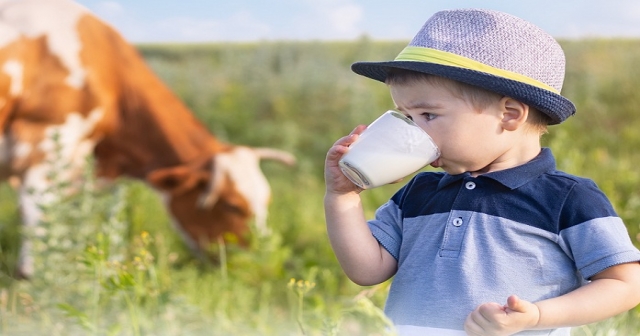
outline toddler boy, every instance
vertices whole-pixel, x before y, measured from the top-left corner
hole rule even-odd
[[[328,152],[325,165],[326,194],[325,207],[328,235],[339,262],[350,279],[361,285],[374,285],[394,277],[385,309],[400,335],[570,335],[570,327],[599,321],[630,309],[640,303],[640,252],[633,245],[623,223],[606,197],[592,181],[556,170],[554,158],[549,148],[541,148],[540,138],[549,125],[559,124],[575,113],[574,104],[560,94],[564,75],[565,58],[562,49],[553,38],[531,23],[501,12],[476,9],[440,11],[428,20],[410,43],[393,62],[359,62],[352,65],[353,72],[387,83],[397,110],[411,118],[431,136],[442,153],[432,165],[445,171],[419,173],[378,210],[374,219],[367,222],[364,217],[358,188],[341,173],[337,162],[366,126],[359,126],[349,135],[338,140]]]

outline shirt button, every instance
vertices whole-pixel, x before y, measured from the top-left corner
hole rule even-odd
[[[460,227],[463,223],[463,221],[461,217],[460,217],[453,219],[453,225],[456,227]]]
[[[475,189],[476,185],[474,182],[467,182],[465,185],[466,189],[471,190]]]

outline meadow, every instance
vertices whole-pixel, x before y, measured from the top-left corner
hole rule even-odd
[[[391,60],[408,41],[380,42],[363,38],[350,42],[264,42],[247,44],[141,45],[137,46],[149,65],[219,139],[238,144],[275,147],[293,152],[299,160],[294,168],[267,161],[261,165],[272,186],[273,196],[268,224],[273,232],[267,237],[253,237],[250,248],[242,249],[232,244],[213,244],[211,251],[221,262],[209,265],[193,258],[175,233],[157,195],[140,182],[122,179],[107,189],[99,188],[88,169],[81,193],[44,209],[46,216],[39,231],[23,233],[35,236],[37,275],[28,283],[11,278],[18,247],[19,221],[14,191],[7,184],[0,185],[0,335],[394,335],[382,310],[389,282],[367,288],[354,285],[343,275],[326,238],[322,201],[324,190],[322,171],[325,153],[335,140],[351,131],[357,124],[365,124],[393,106],[385,85],[354,75],[348,68],[356,60]],[[562,125],[552,126],[543,139],[544,145],[553,148],[560,169],[592,179],[604,190],[627,225],[632,240],[640,247],[640,110],[640,67],[640,40],[583,40],[561,41],[567,56],[567,72],[563,93],[577,105],[578,113]],[[573,336],[640,335],[640,308],[596,324],[573,329]],[[362,193],[368,217],[403,184],[398,183]]]

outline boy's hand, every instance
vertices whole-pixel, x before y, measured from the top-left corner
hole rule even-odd
[[[357,186],[348,179],[342,172],[338,163],[341,158],[348,150],[349,145],[355,142],[360,134],[366,129],[366,125],[358,125],[349,135],[337,140],[329,150],[326,157],[325,166],[325,180],[327,193],[339,194],[343,194],[356,191],[358,193],[363,190]]]
[[[504,336],[513,334],[536,326],[540,317],[540,312],[537,306],[531,302],[520,299],[514,295],[507,298],[507,304],[503,306],[497,303],[485,303],[479,306],[467,317],[464,327],[468,335],[473,336]]]

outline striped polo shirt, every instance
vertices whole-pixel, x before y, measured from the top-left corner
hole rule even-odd
[[[469,313],[482,303],[492,302],[505,303],[510,294],[534,302],[568,293],[584,284],[594,275],[614,265],[640,260],[640,252],[632,243],[626,228],[607,198],[593,181],[556,170],[554,157],[548,148],[544,148],[538,156],[524,165],[473,177],[468,173],[456,175],[434,172],[419,173],[378,210],[374,220],[369,221],[369,227],[378,241],[398,261],[398,270],[393,280],[384,310],[401,335],[464,335],[463,324]],[[555,330],[521,332],[517,335],[570,335],[569,327]]]

